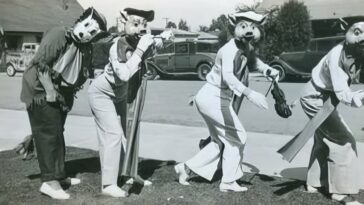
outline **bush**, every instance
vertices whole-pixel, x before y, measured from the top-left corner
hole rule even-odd
[[[264,27],[265,32],[266,36],[265,41],[263,48],[261,52],[263,58],[268,61],[272,60],[276,56],[285,51],[295,51],[302,50],[306,49],[310,39],[311,35],[311,24],[308,11],[306,7],[303,2],[299,2],[296,0],[288,0],[280,9],[276,11],[268,18],[267,22]]]

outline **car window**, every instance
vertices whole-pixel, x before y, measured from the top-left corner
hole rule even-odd
[[[342,43],[344,40],[345,39],[338,39],[335,41],[335,45]]]
[[[218,49],[218,44],[204,43],[197,43],[197,52],[206,52],[217,53]]]
[[[176,44],[175,47],[175,53],[178,54],[176,53],[181,54],[187,54],[188,52],[188,44]]]
[[[170,44],[166,46],[159,50],[158,51],[159,54],[172,53],[174,52],[174,44]]]
[[[321,41],[317,41],[317,50],[320,51],[328,51],[333,47],[335,42],[331,40],[325,40]]]
[[[311,41],[309,44],[308,50],[309,49],[311,51],[316,51],[317,49],[317,45],[316,41]]]

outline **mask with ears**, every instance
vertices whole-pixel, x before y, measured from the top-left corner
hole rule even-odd
[[[83,43],[87,43],[91,41],[95,37],[102,32],[106,32],[107,28],[107,25],[105,17],[101,14],[91,7],[86,10],[76,22],[73,28],[72,32],[73,38],[76,42]]]
[[[124,31],[126,35],[131,36],[138,37],[138,38],[145,34],[150,33],[150,29],[148,26],[148,22],[152,21],[154,18],[154,11],[147,11],[139,10],[131,8],[127,8],[123,11],[125,12],[120,12],[122,18],[121,19],[122,24],[123,23],[124,27]]]
[[[267,16],[256,13],[253,11],[248,11],[244,12],[240,12],[233,14],[228,15],[230,25],[232,29],[231,30],[233,35],[236,40],[240,41],[245,44],[249,43],[251,44],[255,44],[259,42],[261,40],[264,33],[262,27],[262,26],[266,21],[266,17]]]
[[[345,35],[345,44],[349,50],[350,48],[350,50],[355,53],[352,53],[358,57],[364,58],[364,17],[362,17],[361,21],[351,22],[348,20],[340,19],[341,28],[346,32]]]

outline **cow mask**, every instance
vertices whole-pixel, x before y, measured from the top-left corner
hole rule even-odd
[[[76,22],[73,28],[73,37],[76,42],[83,43],[87,43],[91,41],[95,37],[102,32],[106,32],[107,28],[106,25],[106,21],[103,15],[99,13],[94,9],[91,7],[86,10]]]
[[[124,9],[124,12],[120,12],[122,17],[121,21],[124,25],[124,31],[126,35],[130,36],[134,36],[135,38],[139,38],[143,35],[147,33],[150,33],[150,30],[148,26],[148,22],[152,21],[154,18],[154,11],[152,10],[149,11],[139,10],[131,8],[128,8]]]

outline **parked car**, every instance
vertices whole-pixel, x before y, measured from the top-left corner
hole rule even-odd
[[[280,71],[280,81],[285,80],[293,76],[303,78],[310,78],[312,70],[325,55],[336,45],[343,41],[346,38],[343,36],[336,36],[332,37],[316,38],[311,39],[307,49],[302,51],[288,52],[284,52],[274,58],[269,64],[272,67]]]
[[[172,76],[193,75],[197,76],[200,80],[205,80],[207,75],[210,71],[213,65],[218,49],[218,42],[213,40],[186,40],[188,41],[171,42],[161,50],[158,51],[157,55],[149,59],[148,58],[147,75],[149,79],[154,79],[158,74],[162,77]]]
[[[29,64],[33,57],[39,46],[39,44],[37,43],[23,43],[21,51],[6,51],[5,53],[6,71],[8,76],[10,77],[14,76],[17,72],[24,72],[24,71]]]

